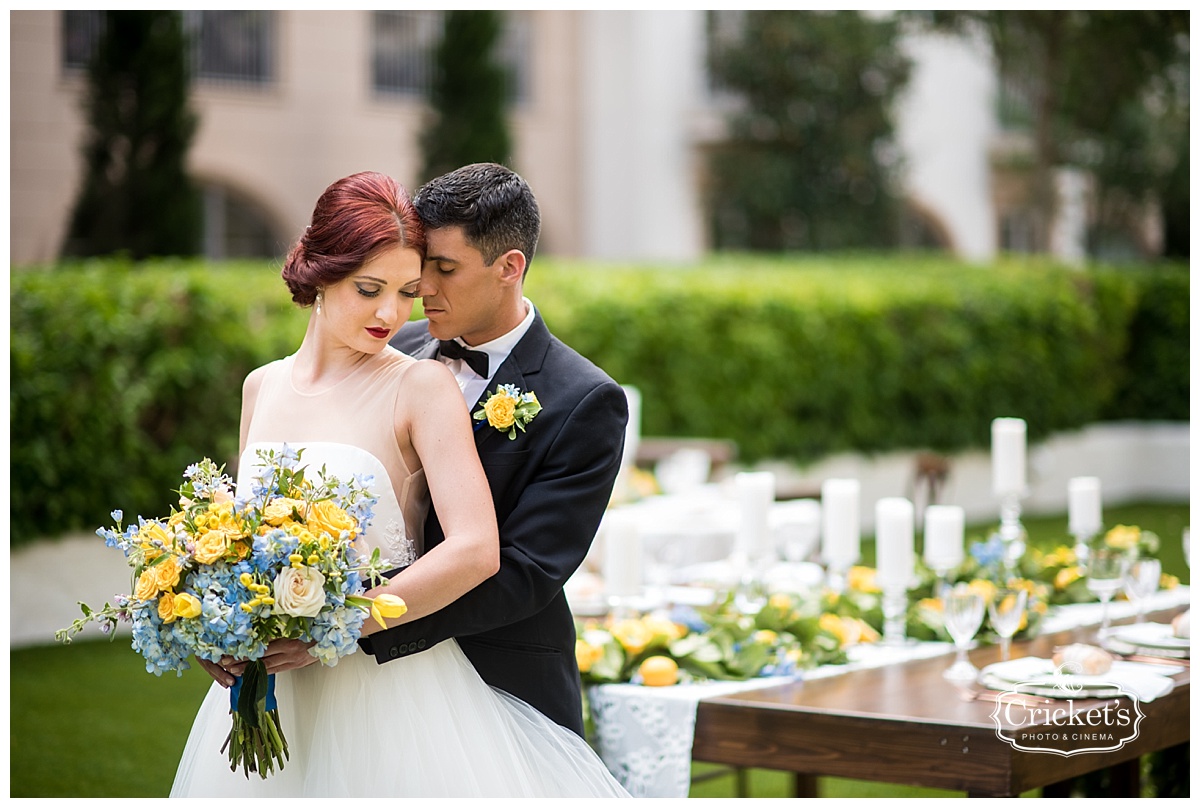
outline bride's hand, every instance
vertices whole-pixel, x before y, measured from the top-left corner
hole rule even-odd
[[[218,684],[227,689],[231,687],[235,681],[235,676],[226,669],[223,664],[219,664],[197,657],[196,660],[199,664]],[[232,658],[226,657],[222,659],[222,663],[227,662],[231,664],[235,661]]]
[[[307,666],[318,661],[307,651],[316,643],[290,639],[276,639],[268,644],[266,653],[262,658],[268,674],[274,674]],[[246,665],[246,660],[240,660],[226,656],[221,658],[219,665],[197,657],[197,662],[217,683],[226,688],[232,687],[236,677],[241,677]]]

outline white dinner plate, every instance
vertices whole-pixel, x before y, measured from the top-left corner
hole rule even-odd
[[[1107,636],[1127,644],[1148,648],[1154,648],[1174,650],[1190,650],[1190,638],[1174,637],[1173,628],[1168,624],[1156,623],[1143,623],[1139,624],[1113,627],[1109,632]]]

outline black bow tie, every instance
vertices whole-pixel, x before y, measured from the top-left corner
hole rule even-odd
[[[489,357],[485,351],[472,350],[453,340],[439,341],[439,355],[452,359],[461,359],[476,373],[481,377],[486,379],[489,374]]]

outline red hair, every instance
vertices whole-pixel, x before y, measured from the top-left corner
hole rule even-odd
[[[312,305],[320,288],[339,282],[355,271],[377,251],[394,246],[412,248],[424,255],[426,243],[424,229],[408,194],[402,186],[386,175],[375,172],[360,172],[334,182],[322,193],[315,206],[310,225],[287,256],[281,273],[296,303],[303,306]]]

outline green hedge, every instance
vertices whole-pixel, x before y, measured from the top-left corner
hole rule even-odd
[[[873,452],[899,448],[956,449],[987,446],[991,418],[1009,414],[1027,419],[1031,440],[1105,419],[1188,420],[1189,281],[1187,268],[1073,270],[1042,263],[1000,263],[986,268],[921,257],[771,258],[726,256],[692,267],[617,266],[538,259],[525,287],[555,332],[622,382],[641,388],[644,434],[715,437],[736,440],[743,459],[784,458],[805,462],[842,450]],[[259,263],[130,265],[96,262],[68,268],[15,271],[11,277],[11,465],[13,542],[106,523],[112,507],[131,515],[162,513],[185,465],[205,454],[232,465],[236,451],[241,378],[252,368],[296,349],[308,315],[291,305],[276,268]]]

